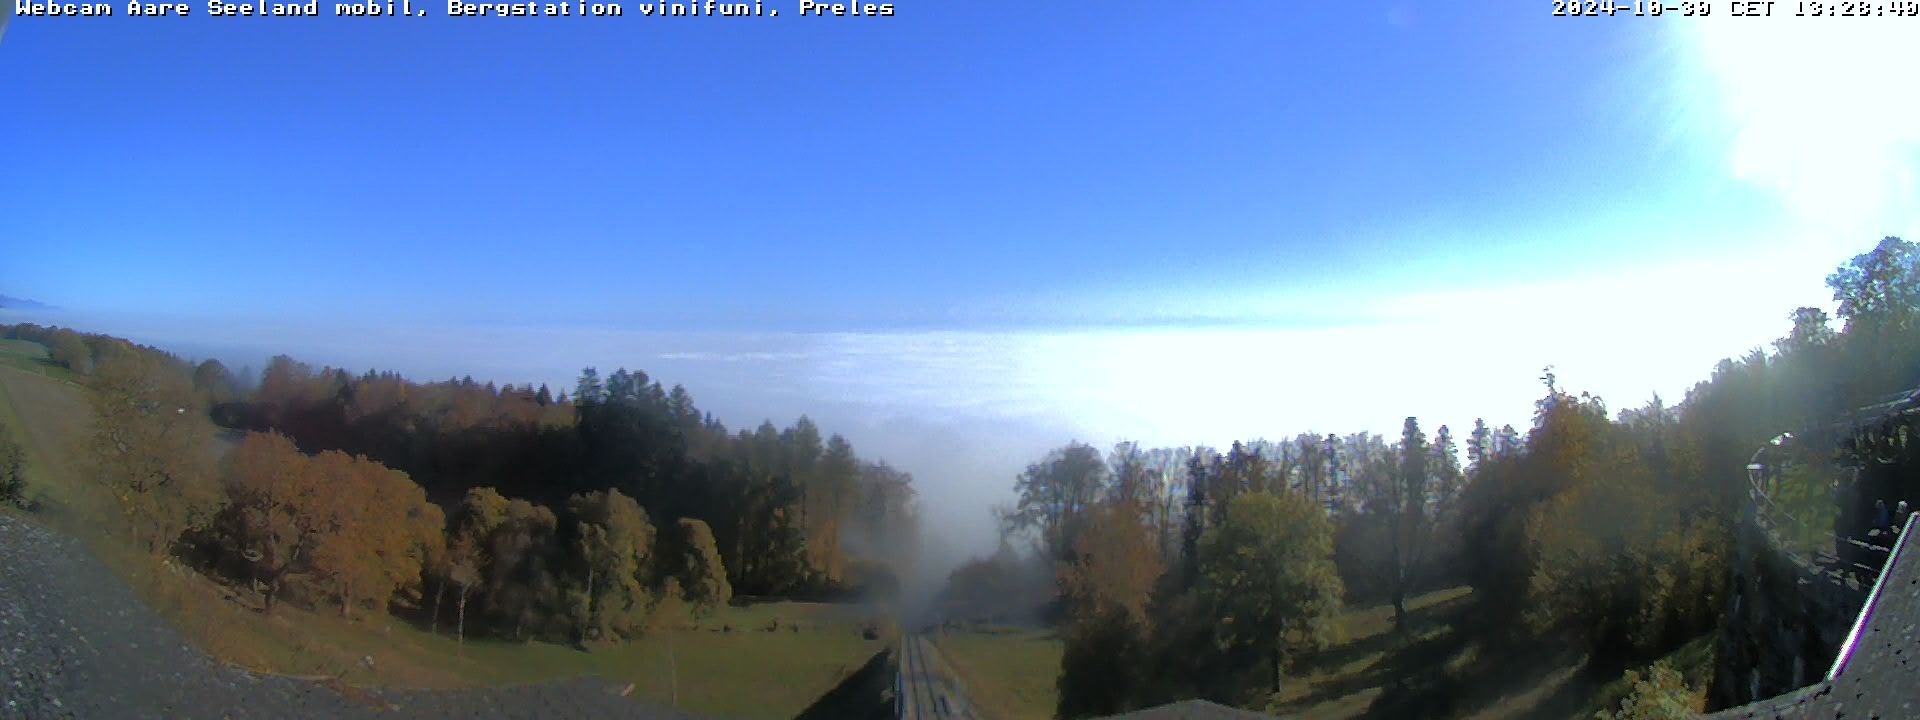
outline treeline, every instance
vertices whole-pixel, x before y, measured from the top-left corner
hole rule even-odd
[[[19,325],[3,332],[54,347],[53,360],[84,377],[95,411],[86,461],[118,504],[131,539],[154,552],[194,557],[257,589],[269,609],[277,597],[354,612],[409,611],[437,630],[446,614],[458,632],[474,626],[503,636],[587,639],[631,636],[662,602],[698,610],[726,603],[733,593],[791,596],[892,595],[917,543],[918,521],[911,476],[882,462],[864,461],[840,435],[825,438],[805,416],[783,431],[768,423],[735,434],[696,407],[684,388],[665,389],[641,372],[584,370],[572,397],[543,387],[479,384],[469,378],[419,384],[390,373],[349,374],[276,356],[253,385],[211,360],[192,365],[156,349],[58,328]],[[225,458],[210,417],[242,437]]]
[[[994,620],[1040,616],[1058,623],[1065,641],[1058,713],[1064,717],[1098,716],[1195,696],[1260,708],[1280,690],[1287,667],[1333,638],[1332,617],[1346,601],[1388,600],[1403,610],[1406,596],[1437,581],[1458,560],[1442,536],[1455,516],[1466,480],[1452,432],[1443,425],[1430,440],[1415,418],[1408,418],[1398,443],[1364,432],[1344,436],[1304,433],[1286,441],[1235,442],[1224,452],[1204,447],[1146,449],[1124,442],[1106,454],[1078,442],[1052,452],[1016,478],[1017,503],[1001,511],[1004,545],[997,555],[967,563],[951,575],[940,608],[948,620]],[[1478,427],[1469,442],[1469,456],[1487,458],[1521,452],[1517,432]]]
[[[653,518],[699,518],[710,525],[735,586],[752,595],[816,594],[895,585],[896,568],[911,560],[917,529],[911,476],[885,463],[861,460],[844,437],[827,436],[805,415],[783,430],[768,422],[734,433],[697,407],[684,387],[666,388],[643,372],[620,369],[602,378],[594,368],[584,370],[571,396],[542,387],[482,384],[467,378],[416,384],[391,374],[367,373],[356,377],[338,369],[316,369],[282,356],[270,361],[252,395],[224,405],[219,413],[235,426],[283,432],[306,451],[333,450],[362,455],[409,473],[440,503],[455,503],[469,488],[486,487],[548,507],[559,507],[574,495],[613,488],[636,500]],[[224,391],[221,372],[202,373],[217,379],[201,386],[216,398]],[[849,552],[849,546],[870,549],[863,557]]]
[[[1787,449],[1807,470],[1784,489],[1827,503],[1824,482],[1847,458],[1836,423],[1851,411],[1920,385],[1920,251],[1910,242],[1890,237],[1830,275],[1841,327],[1816,308],[1795,309],[1785,338],[1736,360],[1723,361],[1676,406],[1658,398],[1615,414],[1601,398],[1564,389],[1549,367],[1541,378],[1545,390],[1526,433],[1476,422],[1463,440],[1443,425],[1430,437],[1409,417],[1395,442],[1367,433],[1236,443],[1225,454],[1202,447],[1144,450],[1125,442],[1106,455],[1078,443],[1050,453],[1015,480],[1018,504],[1001,512],[1006,540],[1000,553],[962,566],[950,579],[943,609],[952,620],[1043,613],[1060,624],[1066,647],[1059,679],[1061,718],[1102,715],[1196,695],[1249,708],[1272,707],[1289,665],[1327,641],[1329,621],[1341,603],[1389,602],[1402,629],[1411,592],[1464,582],[1474,587],[1476,625],[1466,628],[1489,654],[1519,656],[1543,642],[1585,648],[1600,666],[1639,666],[1714,628],[1725,608],[1735,527],[1747,497],[1746,466],[1754,450],[1785,431],[1794,435]],[[1420,706],[1445,715],[1454,696],[1445,689],[1472,681],[1435,666],[1392,679],[1383,703],[1421,692]],[[1029,578],[1022,590],[984,597],[968,588],[985,580],[1009,587]]]
[[[523,499],[508,499],[491,488],[472,488],[449,514],[426,500],[425,493],[404,474],[365,458],[331,450],[308,456],[279,433],[250,433],[229,456],[226,504],[210,531],[230,574],[245,578],[264,595],[269,610],[275,598],[290,592],[308,604],[335,603],[344,616],[357,609],[384,611],[403,588],[416,593],[408,602],[435,631],[450,608],[453,629],[464,638],[470,617],[508,637],[562,637],[583,641],[630,638],[643,631],[659,602],[687,602],[696,614],[727,603],[732,593],[710,531],[701,520],[681,519],[674,527],[657,530],[637,502],[615,489],[572,496],[559,513]]]

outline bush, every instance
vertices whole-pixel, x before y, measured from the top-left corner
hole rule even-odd
[[[692,626],[692,608],[685,599],[685,594],[676,578],[669,577],[663,583],[647,620],[648,628],[652,630],[669,630],[684,629]]]
[[[1625,676],[1630,689],[1617,710],[1610,712],[1602,710],[1595,714],[1596,720],[1681,720],[1692,717],[1703,709],[1702,696],[1686,685],[1681,673],[1663,661],[1651,666],[1645,675],[1633,670],[1627,671]]]
[[[4,425],[0,425],[0,502],[10,503],[24,508],[25,462],[24,451],[12,438],[11,434]]]

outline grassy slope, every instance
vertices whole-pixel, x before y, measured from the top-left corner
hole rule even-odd
[[[1303,682],[1289,683],[1281,698],[1282,705],[1304,718],[1344,718],[1361,716],[1375,704],[1396,661],[1409,650],[1442,642],[1454,631],[1444,615],[1444,610],[1470,601],[1468,588],[1449,588],[1408,598],[1410,640],[1403,642],[1393,636],[1393,608],[1386,604],[1345,609],[1337,624],[1335,644],[1322,653],[1304,661],[1294,675],[1304,674]]]
[[[1055,686],[1063,644],[1050,630],[976,629],[943,633],[937,641],[945,655],[965,680],[972,699],[985,716],[1005,720],[1052,717],[1058,696]],[[1282,697],[1284,714],[1300,718],[1347,718],[1364,716],[1380,694],[1389,655],[1398,649],[1392,638],[1392,609],[1388,605],[1345,609],[1337,623],[1339,639],[1331,648],[1303,662],[1290,679]],[[1408,602],[1416,637],[1434,640],[1451,631],[1438,619],[1438,609],[1463,603],[1469,594],[1466,588],[1452,588],[1415,597]]]
[[[1448,692],[1464,716],[1480,718],[1590,718],[1595,709],[1616,703],[1625,686],[1615,678],[1593,677],[1578,654],[1546,654],[1537,659],[1481,658],[1479,646],[1456,631],[1455,624],[1473,611],[1471,590],[1461,586],[1427,593],[1409,599],[1410,635],[1405,641],[1393,636],[1393,612],[1389,604],[1344,609],[1337,623],[1337,638],[1329,648],[1302,659],[1290,676],[1277,708],[1284,716],[1309,720],[1403,716],[1420,709],[1419,698],[1381,697],[1394,678],[1436,668],[1466,683]],[[936,639],[945,656],[965,680],[972,699],[985,717],[1007,720],[1051,717],[1058,697],[1055,685],[1063,645],[1049,630],[975,629],[947,632]],[[1710,668],[1711,638],[1703,637],[1669,656],[1694,682]]]
[[[0,339],[0,366],[11,367],[71,383],[76,379],[72,372],[51,362],[47,347],[30,341],[13,339]]]
[[[28,449],[29,497],[41,502],[40,520],[83,539],[147,601],[198,646],[216,656],[254,669],[297,675],[330,675],[354,684],[442,687],[520,683],[588,673],[633,686],[635,697],[671,703],[677,687],[679,704],[697,711],[746,718],[785,718],[794,716],[885,647],[886,639],[864,640],[859,632],[865,612],[850,607],[797,603],[766,603],[744,608],[727,608],[694,628],[657,632],[638,642],[586,651],[548,644],[470,640],[462,650],[448,634],[433,634],[389,617],[344,620],[324,609],[317,612],[281,605],[268,617],[235,600],[240,590],[128,549],[114,532],[118,519],[98,487],[85,482],[75,457],[85,432],[88,411],[83,391],[68,372],[44,362],[45,348],[31,342],[0,341],[0,417]],[[784,624],[777,633],[762,630],[776,615]]]
[[[1489,656],[1478,641],[1459,630],[1475,613],[1470,588],[1458,587],[1425,594],[1409,600],[1409,638],[1403,641],[1393,636],[1391,606],[1350,609],[1340,618],[1344,635],[1332,647],[1304,661],[1295,674],[1306,674],[1305,683],[1293,683],[1283,696],[1282,710],[1290,717],[1314,719],[1403,716],[1441,698],[1460,716],[1488,720],[1504,718],[1591,718],[1597,709],[1615,706],[1627,688],[1617,674],[1601,674],[1570,644],[1544,641],[1528,656]],[[1712,636],[1706,634],[1666,656],[1694,684],[1703,686],[1712,668]],[[1415,683],[1441,682],[1399,697],[1382,697],[1396,677],[1413,678]]]
[[[26,450],[28,479],[27,498],[52,505],[57,511],[84,507],[90,510],[91,503],[75,480],[79,474],[72,457],[85,434],[85,419],[89,411],[81,388],[59,376],[66,372],[57,368],[42,372],[22,368],[32,366],[30,361],[11,346],[0,347],[0,418]]]
[[[1055,681],[1059,671],[1063,644],[1051,630],[1032,630],[983,628],[945,632],[935,637],[935,641],[945,659],[965,682],[970,700],[982,716],[998,720],[1053,717],[1058,697]]]

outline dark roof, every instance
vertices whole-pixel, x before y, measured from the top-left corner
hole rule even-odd
[[[1119,715],[1111,716],[1106,720],[1246,720],[1271,718],[1271,716],[1244,710],[1237,709],[1198,699],[1190,699],[1135,711]]]
[[[1718,720],[1757,718],[1796,720],[1815,718],[1920,718],[1920,632],[1920,542],[1904,536],[1895,545],[1893,556],[1888,560],[1871,598],[1862,609],[1856,631],[1850,636],[1851,648],[1842,647],[1845,658],[1832,678],[1785,695],[1714,713],[1706,717]]]

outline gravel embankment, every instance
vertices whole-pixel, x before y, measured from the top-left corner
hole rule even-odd
[[[527,686],[465,690],[358,690],[242,670],[210,658],[185,643],[162,618],[138,601],[125,584],[79,543],[13,516],[0,513],[0,718],[262,718],[639,718],[666,720],[698,716],[620,697],[604,682],[582,679]]]

